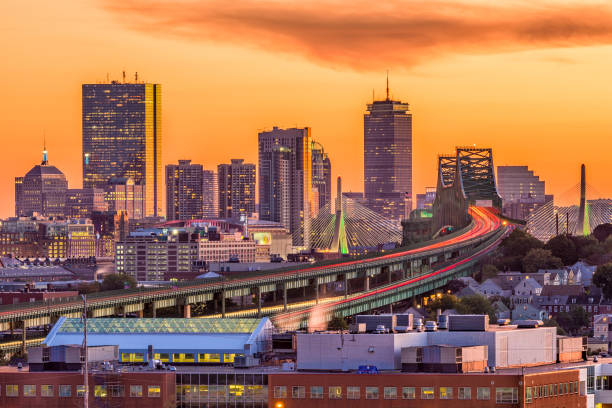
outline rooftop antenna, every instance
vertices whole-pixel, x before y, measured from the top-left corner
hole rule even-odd
[[[386,83],[386,100],[389,101],[389,70],[387,70]]]
[[[44,129],[43,132],[43,150],[42,152],[43,156],[42,165],[47,165],[48,163],[47,156],[46,141],[46,135]]]
[[[107,83],[110,83],[110,76],[108,72],[107,73],[106,77]]]
[[[138,72],[135,72],[135,82],[138,83]]]
[[[123,83],[125,83],[126,79],[126,73],[124,69],[122,73],[123,79]]]

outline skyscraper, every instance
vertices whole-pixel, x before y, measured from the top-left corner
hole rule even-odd
[[[15,177],[15,204],[17,216],[30,216],[36,213],[43,216],[50,217],[61,217],[65,215],[65,203],[68,184],[65,175],[58,169],[48,163],[47,156],[46,147],[43,151],[43,158],[41,164],[35,166],[23,177]]]
[[[191,164],[191,160],[180,160],[178,165],[171,164],[166,166],[166,215],[168,220],[180,220],[199,219],[203,218],[203,169],[202,165],[196,164]]]
[[[107,210],[107,204],[105,201],[105,193],[103,189],[88,188],[82,189],[68,189],[66,194],[65,215],[70,218],[91,218],[93,212],[101,212]]]
[[[406,218],[411,208],[412,186],[412,115],[409,111],[409,104],[389,99],[388,82],[386,100],[375,101],[367,106],[367,111],[364,117],[364,181],[365,197],[368,207],[386,217],[395,219]]]
[[[259,132],[259,189],[260,219],[278,222],[287,222],[286,210],[281,210],[288,201],[288,227],[293,237],[293,246],[307,249],[310,245],[310,231],[312,196],[311,192],[312,184],[311,132],[310,128],[299,128],[281,129],[275,127],[270,131]]]
[[[316,189],[318,196],[318,200],[317,204],[319,209],[331,202],[331,162],[323,147],[319,142],[313,141],[311,154],[312,158],[312,184],[313,190]]]
[[[243,159],[232,159],[230,164],[219,164],[217,173],[218,179],[218,187],[219,197],[218,202],[220,218],[238,218],[243,214],[250,217],[255,211],[255,188],[256,170],[254,164],[244,163]]]
[[[504,215],[516,219],[527,220],[529,213],[534,209],[542,205],[548,201],[545,195],[545,182],[540,180],[527,166],[497,166],[497,182],[499,194],[502,198],[502,211]]]
[[[121,83],[113,81],[105,84],[83,84],[82,89],[82,132],[83,164],[83,188],[105,188],[111,177],[123,177],[132,179],[137,185],[143,185],[145,190],[145,216],[162,216],[161,133],[161,85],[148,83]]]
[[[209,170],[203,170],[203,177],[202,179],[203,183],[202,187],[203,207],[203,218],[217,218],[219,215],[219,206],[218,204],[219,194],[217,174],[213,171]]]

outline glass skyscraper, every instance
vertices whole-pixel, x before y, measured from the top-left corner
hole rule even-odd
[[[83,188],[105,188],[109,180],[114,177],[129,178],[145,189],[145,216],[162,216],[161,131],[161,85],[146,83],[121,83],[113,81],[105,84],[83,84],[82,89],[82,137],[83,159]]]
[[[387,99],[380,101],[375,101],[367,106],[367,111],[364,117],[364,181],[365,197],[368,207],[380,214],[391,219],[407,218],[408,214],[411,209],[412,185],[412,117],[408,104],[389,99],[387,91]]]
[[[331,182],[331,162],[328,155],[324,150],[323,146],[319,142],[313,141],[311,150],[312,160],[312,183],[313,191],[315,188],[318,196],[318,201],[314,202],[318,209],[320,209],[331,202],[331,191],[332,187]]]

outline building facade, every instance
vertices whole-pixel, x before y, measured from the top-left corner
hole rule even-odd
[[[46,148],[43,152],[43,159],[40,165],[35,165],[24,177],[15,177],[15,211],[17,217],[24,216],[30,216],[37,214],[47,217],[63,217],[65,214],[65,207],[66,193],[68,189],[68,184],[65,175],[58,169],[48,163]]]
[[[191,164],[191,160],[179,160],[178,165],[172,164],[166,166],[166,216],[167,220],[178,220],[199,219],[203,218],[203,169],[202,165],[196,164]]]
[[[282,223],[289,229],[293,237],[293,245],[297,247],[310,248],[311,207],[314,205],[312,197],[312,179],[311,132],[310,128],[298,128],[282,129],[275,127],[270,131],[260,132],[258,136],[259,168],[259,205],[260,219]],[[288,225],[286,225],[285,207],[288,201],[289,207]]]
[[[108,206],[108,210],[116,213],[125,212],[129,219],[141,219],[145,217],[146,211],[146,191],[145,186],[136,184],[132,178],[118,177],[112,177],[108,182],[105,188],[105,200]]]
[[[497,180],[498,190],[503,202],[503,214],[509,217],[523,220],[527,220],[529,213],[536,208],[544,204],[547,200],[545,193],[545,182],[541,180],[526,166],[497,166]]]
[[[215,262],[228,262],[232,257],[242,263],[252,263],[256,261],[256,242],[249,240],[224,240],[214,241],[200,240],[198,244],[198,259],[208,263]]]
[[[364,181],[365,197],[368,207],[385,217],[395,219],[406,218],[411,209],[412,185],[412,114],[407,103],[391,100],[387,92],[387,99],[380,101],[375,101],[367,106],[367,111],[364,117]]]
[[[219,215],[219,192],[217,175],[214,171],[208,170],[203,170],[202,175],[202,195],[203,201],[202,208],[203,218],[217,218]]]
[[[234,218],[238,219],[242,214],[248,217],[255,213],[255,188],[256,170],[254,164],[244,163],[243,159],[232,159],[230,164],[220,164],[217,171],[218,181],[218,196],[219,218]]]
[[[321,144],[313,140],[311,149],[312,161],[312,187],[314,192],[316,190],[319,199],[314,201],[318,209],[320,209],[329,203],[331,203],[332,192],[331,175],[331,162],[328,155]]]
[[[105,188],[109,180],[114,177],[131,178],[137,184],[145,187],[145,216],[155,216],[162,215],[161,133],[161,85],[148,83],[121,83],[114,81],[110,83],[98,84],[83,84],[82,89],[82,137],[83,159],[83,188]]]
[[[93,188],[85,188],[83,189],[68,189],[66,195],[65,216],[69,218],[78,219],[91,218],[93,211],[107,211],[108,205],[104,200],[105,195],[103,189]]]

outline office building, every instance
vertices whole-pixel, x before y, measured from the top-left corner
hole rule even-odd
[[[433,212],[433,204],[435,200],[437,190],[436,187],[426,187],[424,194],[417,194],[417,198],[416,209],[425,210],[429,212]]]
[[[105,186],[105,200],[108,206],[108,210],[112,212],[126,212],[129,219],[140,219],[145,217],[146,209],[145,186],[136,184],[132,178],[118,177],[112,177]]]
[[[161,85],[141,82],[128,83],[115,82],[99,84],[83,84],[82,89],[82,120],[83,188],[104,188],[111,178],[130,178],[138,185],[144,186],[145,208],[144,216],[155,216],[162,215],[161,130]]]
[[[233,218],[238,219],[243,215],[248,217],[255,213],[255,186],[256,172],[254,164],[244,163],[243,159],[232,159],[230,164],[219,164],[217,173],[218,179],[218,194],[219,218]]]
[[[219,194],[217,174],[213,171],[209,170],[203,170],[202,175],[202,197],[203,201],[202,208],[202,214],[203,218],[217,218],[219,215]]]
[[[529,213],[533,210],[546,203],[547,199],[545,192],[545,182],[540,180],[527,166],[497,166],[497,180],[499,193],[502,198],[503,214],[508,217],[523,220],[527,220]]]
[[[256,261],[256,242],[251,240],[233,240],[229,239],[223,240],[201,240],[198,243],[198,259],[207,263],[218,262],[227,262],[231,260],[242,263],[252,263]]]
[[[367,106],[367,111],[364,117],[364,181],[365,197],[368,207],[385,217],[395,219],[406,218],[411,209],[412,187],[412,114],[409,110],[409,104],[389,99],[388,84],[386,100],[375,101]]]
[[[15,209],[17,217],[26,216],[30,216],[37,214],[46,217],[63,217],[65,214],[65,203],[68,184],[65,175],[58,169],[54,166],[50,165],[47,159],[47,150],[43,149],[43,158],[41,164],[34,166],[24,177],[15,177]]]
[[[313,140],[311,153],[312,157],[312,181],[313,195],[316,190],[318,200],[314,200],[318,207],[315,209],[320,209],[331,202],[332,187],[331,182],[331,162],[328,155],[321,144]]]
[[[98,211],[106,211],[108,206],[104,198],[104,190],[95,188],[85,188],[81,189],[68,189],[66,195],[65,216],[69,218],[78,219],[91,218],[93,212]]]
[[[178,165],[171,164],[166,166],[166,216],[167,220],[180,220],[199,219],[203,218],[203,169],[202,165],[196,164],[191,164],[191,160],[179,160]]]
[[[311,132],[310,128],[298,128],[282,129],[275,127],[270,131],[260,132],[258,136],[259,148],[259,207],[260,219],[277,222],[282,224],[289,229],[293,237],[293,246],[306,249],[310,247],[310,232],[312,197],[312,181]]]

